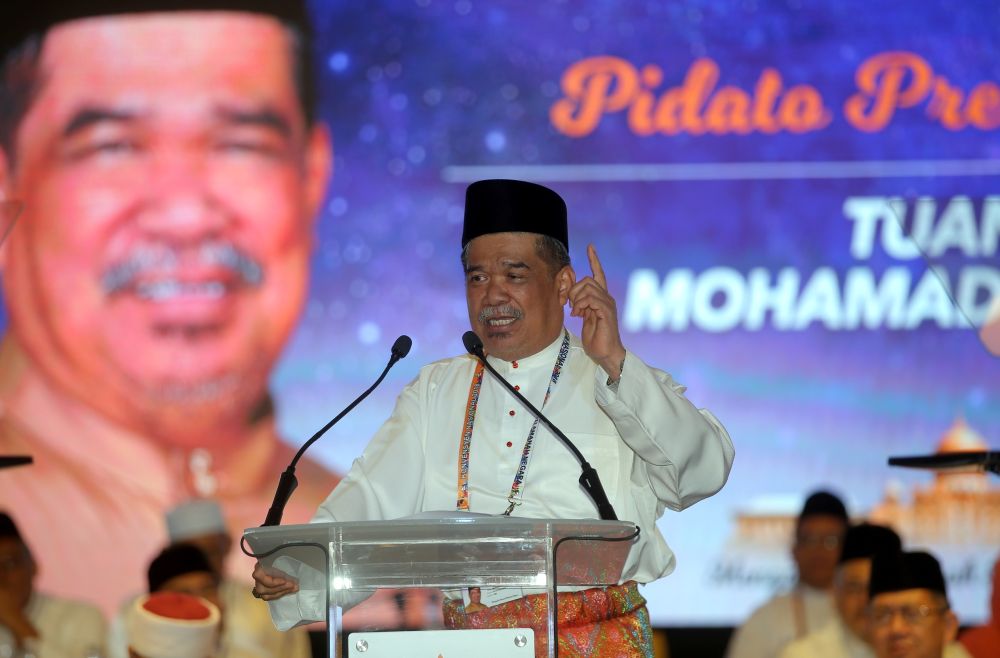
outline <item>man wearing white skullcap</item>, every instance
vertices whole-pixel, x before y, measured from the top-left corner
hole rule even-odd
[[[221,644],[225,655],[252,656],[262,658],[308,658],[312,655],[308,631],[303,627],[284,632],[278,631],[271,622],[266,605],[252,597],[249,587],[245,583],[226,577],[225,562],[233,544],[220,504],[213,499],[198,498],[186,501],[169,510],[165,517],[170,544],[189,544],[201,549],[212,568],[219,576],[218,597],[224,622],[221,626]]]
[[[194,545],[203,551],[217,573],[224,576],[224,566],[225,560],[233,545],[232,538],[227,529],[221,506],[215,499],[191,499],[174,507],[167,512],[165,518],[168,537],[170,544],[177,544],[181,543]]]
[[[199,597],[175,592],[160,592],[138,598],[130,610],[126,624],[130,658],[209,658],[216,653],[218,642],[218,630],[221,616],[217,607],[208,601]]]

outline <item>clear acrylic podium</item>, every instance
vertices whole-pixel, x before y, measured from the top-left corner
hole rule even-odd
[[[250,546],[264,566],[279,568],[293,560],[304,564],[307,571],[322,576],[326,586],[330,657],[344,657],[343,616],[346,609],[382,589],[430,588],[452,593],[470,587],[499,587],[522,588],[542,594],[552,588],[553,578],[558,586],[593,586],[617,584],[637,530],[634,524],[620,521],[527,519],[514,517],[451,514],[423,516],[400,520],[310,524],[252,528],[244,532]],[[548,656],[554,656],[554,600],[548,595]],[[530,644],[524,656],[535,656]]]

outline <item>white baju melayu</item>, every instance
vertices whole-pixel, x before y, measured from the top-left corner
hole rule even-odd
[[[843,623],[838,615],[830,622],[818,630],[788,644],[780,654],[778,658],[875,658],[875,653],[871,646],[855,635]],[[971,658],[960,643],[952,642],[944,646],[943,658]]]
[[[800,583],[792,591],[777,595],[756,609],[743,625],[737,628],[727,648],[726,658],[776,658],[785,646],[793,641],[820,629],[837,616],[829,590],[819,590]]]
[[[836,614],[833,619],[819,629],[789,643],[780,653],[780,658],[874,658],[875,654],[870,646],[851,631]]]
[[[26,615],[39,634],[38,639],[29,639],[23,649],[26,655],[32,655],[38,658],[84,658],[102,655],[105,646],[107,627],[104,617],[98,608],[88,603],[50,596],[35,592],[31,596],[25,609]],[[14,639],[8,628],[0,625],[0,655],[13,655]]]
[[[655,524],[667,506],[677,512],[718,491],[727,480],[735,453],[728,433],[709,411],[696,409],[683,395],[684,389],[666,373],[648,366],[628,352],[618,385],[606,386],[607,374],[587,356],[578,338],[572,335],[565,364],[546,404],[542,405],[563,340],[562,333],[552,344],[531,357],[509,363],[489,356],[490,363],[573,441],[597,472],[619,518],[636,523],[642,531],[627,560],[621,579],[647,583],[669,574],[674,566],[674,556]],[[477,361],[466,355],[428,364],[402,392],[391,415],[344,478],[317,511],[313,522],[396,519],[424,511],[457,509],[459,453],[470,390]],[[488,371],[483,378],[471,441],[468,474],[469,512],[496,514],[504,512],[533,417]],[[559,439],[539,425],[522,487],[523,497],[513,514],[522,517],[579,519],[599,516],[592,501],[577,483],[580,466]],[[321,588],[308,590],[300,580],[300,592],[270,603],[272,618],[280,629],[325,618],[325,592]]]

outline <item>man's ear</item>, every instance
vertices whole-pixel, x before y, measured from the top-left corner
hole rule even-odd
[[[950,609],[945,613],[944,624],[945,622],[944,637],[944,643],[946,645],[955,641],[957,637],[960,625],[956,614]]]
[[[569,298],[569,291],[576,282],[575,272],[571,266],[567,265],[562,268],[556,275],[560,304],[565,305]]]
[[[305,191],[307,208],[310,221],[315,221],[319,214],[320,207],[325,197],[332,173],[333,161],[333,150],[332,137],[328,127],[323,122],[317,122],[312,127],[307,138],[305,158]]]

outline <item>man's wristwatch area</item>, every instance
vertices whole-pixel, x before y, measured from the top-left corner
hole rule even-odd
[[[611,376],[609,375],[606,381],[606,386],[616,389],[619,381],[623,372],[625,363],[625,358],[623,358],[619,366],[618,373],[618,378],[613,381]]]

